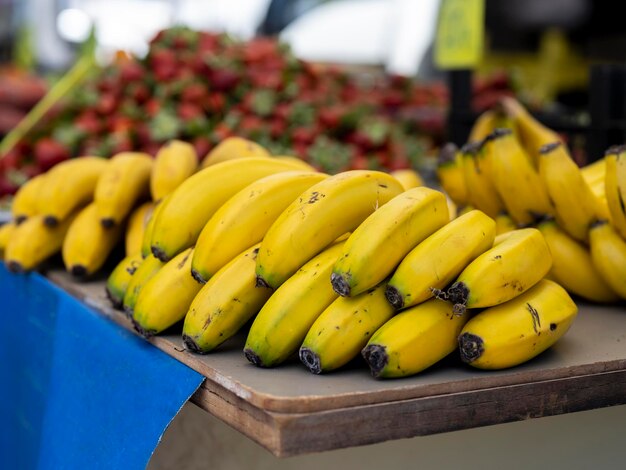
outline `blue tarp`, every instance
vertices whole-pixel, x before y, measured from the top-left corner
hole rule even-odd
[[[127,469],[144,468],[168,424],[204,379],[201,375],[79,302],[38,274],[12,275],[0,264],[0,469],[122,468]]]

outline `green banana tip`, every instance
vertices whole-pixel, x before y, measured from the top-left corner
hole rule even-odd
[[[361,353],[363,357],[370,367],[370,371],[373,377],[378,378],[383,370],[387,365],[389,360],[389,357],[386,351],[386,347],[378,344],[370,344],[363,349]]]
[[[322,370],[321,365],[321,361],[319,355],[310,349],[305,347],[301,347],[299,351],[299,357],[301,361],[308,369],[311,373],[316,374],[321,374]]]
[[[471,333],[466,332],[460,335],[458,339],[461,360],[465,363],[471,363],[478,359],[484,352],[484,342],[482,338]]]

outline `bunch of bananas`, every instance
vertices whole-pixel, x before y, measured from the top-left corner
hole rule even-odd
[[[548,276],[571,293],[591,302],[610,303],[626,298],[626,224],[624,200],[626,196],[626,148],[622,146],[610,147],[603,158],[581,169],[574,161],[557,133],[542,125],[513,98],[504,98],[499,109],[487,111],[476,122],[470,135],[470,142],[459,150],[452,144],[445,145],[440,152],[437,175],[442,188],[460,208],[460,213],[476,207],[496,219],[496,233],[500,234],[523,227],[536,227],[544,235],[554,262]]]
[[[107,161],[87,157],[60,165],[22,189],[14,204],[15,223],[8,227],[5,261],[12,271],[30,270],[59,250],[68,270],[78,278],[97,273],[125,233],[126,256],[109,275],[106,288],[113,305],[127,313],[138,332],[149,338],[181,322],[183,341],[189,351],[209,354],[251,322],[244,349],[245,358],[259,367],[274,367],[296,355],[312,374],[333,371],[362,355],[375,377],[396,377],[417,374],[459,348],[462,360],[478,368],[508,368],[536,356],[565,334],[578,312],[575,304],[560,285],[544,278],[555,271],[547,233],[554,233],[556,225],[545,222],[541,229],[520,227],[561,207],[535,167],[508,131],[491,131],[485,144],[469,146],[461,152],[447,146],[442,183],[448,194],[424,186],[419,174],[353,170],[328,176],[291,157],[272,157],[259,147],[237,140],[222,143],[198,165],[189,145],[174,141],[163,148],[154,160],[143,154],[120,154]],[[490,176],[508,171],[509,159],[497,157],[501,151],[512,152],[527,160],[515,167],[532,196],[504,195],[505,183]],[[508,207],[511,230],[498,235],[500,213]],[[59,189],[68,177],[75,178],[68,193]],[[465,207],[458,215],[450,200]],[[38,202],[33,210],[25,202],[30,198]],[[40,201],[42,193],[58,202]],[[22,240],[31,231],[29,243]]]

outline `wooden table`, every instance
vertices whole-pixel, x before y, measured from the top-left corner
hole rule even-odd
[[[245,336],[241,335],[224,344],[221,349],[204,357],[184,350],[178,330],[149,340],[157,347],[205,376],[206,380],[191,400],[199,406],[219,418],[280,457],[366,444],[585,410],[626,403],[626,307],[622,306],[605,307],[582,304],[578,318],[569,332],[552,348],[528,363],[506,371],[479,371],[463,365],[456,357],[449,357],[440,364],[414,377],[384,381],[373,379],[364,364],[358,361],[343,370],[323,376],[312,375],[296,361],[275,369],[260,369],[248,363],[242,352]],[[53,271],[48,274],[49,279],[122,326],[132,329],[130,323],[121,312],[112,309],[104,294],[104,281],[76,284],[63,271]]]

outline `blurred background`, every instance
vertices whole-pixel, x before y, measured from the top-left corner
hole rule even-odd
[[[520,0],[476,2],[483,9],[480,59],[465,67],[438,67],[433,58],[441,0],[0,0],[0,136],[13,131],[26,114],[63,76],[73,82],[46,113],[10,146],[0,146],[0,153],[9,154],[0,160],[0,195],[13,192],[20,182],[61,160],[83,154],[107,155],[132,148],[152,153],[168,138],[182,138],[193,142],[200,156],[229,134],[248,137],[268,147],[274,154],[295,154],[330,172],[353,168],[397,168],[411,166],[427,172],[437,148],[448,139],[462,145],[480,112],[493,107],[502,96],[515,96],[542,121],[563,134],[580,164],[597,159],[611,142],[624,140],[626,113],[624,54],[626,39],[613,3],[584,0]],[[70,72],[86,55],[92,59],[86,73]]]

